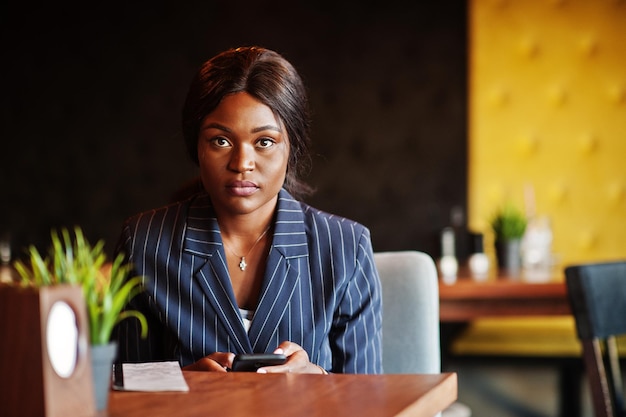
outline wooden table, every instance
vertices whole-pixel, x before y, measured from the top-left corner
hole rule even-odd
[[[516,279],[504,276],[493,278],[483,282],[477,282],[465,276],[460,276],[455,284],[445,284],[440,281],[439,287],[440,305],[440,322],[467,322],[482,317],[525,316],[564,315],[571,314],[567,293],[566,285],[562,279],[557,278],[544,283],[527,282],[522,279]]]
[[[358,416],[362,417],[407,416],[433,416],[455,401],[457,397],[457,373],[447,373],[431,375],[354,375],[342,374],[320,375],[288,374],[216,373],[182,371],[191,391],[184,393],[169,392],[157,393],[111,391],[108,408],[98,414],[102,417],[163,416],[191,417],[196,416],[257,416],[302,416]]]

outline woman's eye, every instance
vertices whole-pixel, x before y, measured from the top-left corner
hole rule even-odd
[[[216,137],[211,140],[211,141],[213,144],[219,147],[226,147],[230,146],[230,144],[228,140],[226,138],[222,137]]]
[[[269,138],[260,138],[257,143],[259,147],[264,148],[268,148],[272,146],[275,142],[273,139]]]

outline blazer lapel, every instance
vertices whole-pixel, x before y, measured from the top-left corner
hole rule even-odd
[[[252,350],[234,295],[226,262],[219,226],[211,205],[208,195],[203,193],[190,207],[187,228],[184,239],[184,251],[193,257],[194,273],[194,278],[204,293],[218,318],[224,326],[239,352],[251,352]]]
[[[308,279],[308,268],[299,268],[301,258],[308,256],[308,248],[304,223],[304,216],[300,205],[283,189],[279,194],[274,235],[271,249],[268,256],[267,266],[259,303],[255,312],[249,332],[249,337],[254,351],[266,351],[275,347],[275,332],[289,307],[289,303],[301,279]]]
[[[238,350],[242,352],[265,351],[273,347],[275,333],[288,308],[290,300],[300,279],[309,279],[308,268],[300,268],[303,257],[308,257],[308,246],[303,213],[300,204],[283,189],[279,194],[273,240],[269,254],[260,299],[252,321],[249,333],[246,333],[232,289],[219,227],[207,193],[203,194],[191,204],[184,240],[184,251],[194,257],[192,264],[197,267],[194,277],[212,306],[217,316],[227,330]]]

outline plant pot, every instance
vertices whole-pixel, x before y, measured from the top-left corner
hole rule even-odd
[[[504,271],[506,275],[514,277],[519,275],[521,268],[521,239],[512,239],[510,240],[496,240],[495,245],[496,255],[499,268]]]
[[[103,410],[107,408],[109,394],[111,383],[112,368],[117,352],[117,342],[112,342],[106,345],[91,345],[91,356],[93,379],[97,410]]]

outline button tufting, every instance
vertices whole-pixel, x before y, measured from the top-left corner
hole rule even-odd
[[[469,95],[468,225],[472,227],[486,224],[495,207],[509,198],[523,205],[523,184],[531,183],[535,186],[537,211],[553,218],[554,248],[563,264],[573,261],[626,257],[626,165],[623,160],[626,153],[626,116],[625,42],[626,0],[609,0],[602,2],[558,0],[532,0],[515,2],[506,0],[474,0],[470,2]]]

